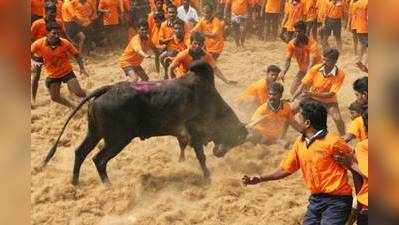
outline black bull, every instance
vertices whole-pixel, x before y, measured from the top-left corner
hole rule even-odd
[[[81,165],[89,153],[93,150],[100,140],[104,138],[104,147],[92,158],[102,182],[109,182],[106,167],[108,161],[116,156],[133,138],[138,137],[143,140],[149,137],[170,135],[177,137],[181,151],[180,160],[184,159],[184,150],[187,145],[193,147],[205,177],[209,177],[209,171],[206,165],[206,160],[203,147],[210,142],[214,142],[213,154],[218,157],[222,157],[232,148],[244,142],[248,133],[244,124],[240,122],[235,113],[223,99],[215,88],[213,71],[211,67],[202,61],[197,61],[192,64],[189,74],[179,79],[154,82],[140,82],[136,83],[122,82],[97,89],[85,98],[72,113],[67,120],[56,142],[50,150],[43,163],[44,167],[55,153],[59,141],[69,121],[85,102],[94,99],[89,105],[88,112],[88,130],[85,138],[75,152],[75,161],[73,171],[73,184],[78,184]]]

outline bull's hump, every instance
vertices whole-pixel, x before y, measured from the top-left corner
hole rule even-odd
[[[145,93],[153,91],[162,87],[171,86],[174,82],[175,84],[175,79],[167,79],[169,80],[153,81],[145,81],[131,82],[130,85],[134,90],[140,93]]]

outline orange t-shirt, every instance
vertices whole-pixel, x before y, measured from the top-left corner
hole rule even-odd
[[[330,1],[328,0],[317,0],[316,6],[317,10],[317,21],[321,23],[323,23],[325,20],[326,15],[327,1]]]
[[[365,139],[357,144],[355,150],[355,155],[358,162],[358,164],[360,172],[367,176],[368,176],[368,139]],[[363,184],[361,188],[361,189],[357,195],[357,201],[366,206],[368,206],[368,179],[363,179]]]
[[[335,76],[333,75],[324,76],[321,70],[324,64],[316,64],[310,69],[302,80],[302,84],[310,87],[310,91],[317,94],[327,92],[332,92],[336,94],[330,98],[322,98],[314,97],[315,100],[325,103],[337,103],[337,94],[341,87],[343,83],[345,76],[344,72],[340,69],[336,67],[337,72]]]
[[[159,41],[159,35],[160,27],[156,26],[156,24],[155,24],[150,31],[150,34],[151,40],[154,45],[158,45],[160,44]]]
[[[341,19],[344,15],[346,8],[345,9],[345,4],[343,1],[339,0],[334,4],[332,1],[327,1],[326,6],[326,18],[337,19]]]
[[[46,36],[47,32],[46,27],[46,23],[44,19],[39,19],[34,22],[31,27],[31,40],[34,41]],[[62,21],[58,20],[55,21],[60,25],[60,26],[62,30],[60,31],[65,34],[65,30]]]
[[[250,85],[249,87],[240,94],[239,99],[240,100],[255,99],[258,106],[259,106],[265,103],[268,99],[268,87],[267,82],[265,78],[263,78],[259,80]]]
[[[45,0],[31,0],[31,14],[34,15],[40,16],[43,17],[44,15],[44,4]]]
[[[286,155],[280,165],[282,169],[290,173],[293,173],[300,169],[302,171],[304,183],[312,194],[319,194],[324,193],[334,195],[352,195],[352,189],[348,182],[347,170],[336,162],[333,158],[332,155],[339,152],[346,154],[350,154],[352,151],[350,147],[341,138],[334,134],[329,133],[323,138],[314,140],[309,147],[306,146],[306,142],[300,136],[293,145],[291,150]]]
[[[244,16],[247,14],[250,4],[249,0],[228,0],[227,3],[227,4],[231,4],[231,12],[236,16]]]
[[[263,10],[267,13],[281,13],[281,6],[282,0],[267,0],[265,4],[265,9]]]
[[[169,26],[168,20],[164,21],[163,21],[160,28],[159,35],[159,39],[160,41],[168,39],[172,37],[173,35],[173,31],[172,26],[173,25]]]
[[[359,0],[359,1],[355,3],[355,26],[357,30],[357,33],[368,33],[368,0]]]
[[[255,128],[265,139],[272,142],[277,140],[281,138],[283,134],[284,129],[287,123],[293,118],[293,114],[290,106],[288,102],[283,101],[281,107],[278,111],[274,111],[270,109],[266,103],[259,106],[253,115],[251,120],[254,121],[261,117],[266,116],[263,120],[256,125]]]
[[[305,72],[307,71],[310,64],[311,58],[312,56],[314,59],[314,64],[318,64],[322,62],[320,50],[316,41],[309,39],[308,44],[302,48],[295,46],[295,39],[289,42],[287,46],[287,51],[288,57],[292,57],[293,56],[296,58],[298,65],[300,71]]]
[[[304,15],[304,6],[301,2],[296,4],[295,5],[291,3],[286,3],[285,6],[285,13],[287,18],[283,27],[287,29],[287,31],[294,31],[294,25],[302,19]]]
[[[189,70],[190,64],[194,61],[193,57],[189,54],[189,49],[186,49],[186,50],[179,52],[175,58],[173,60],[170,66],[176,68],[176,77],[180,77],[186,74]],[[209,53],[205,52],[205,54],[201,59],[205,61],[213,67],[215,67],[216,63],[212,56]]]
[[[70,1],[64,1],[63,5],[62,6],[62,18],[63,22],[67,23],[72,21],[72,18],[73,20],[75,14],[74,9]]]
[[[47,45],[46,41],[46,37],[44,37],[35,41],[31,46],[31,53],[36,54],[43,58],[44,62],[44,69],[50,78],[60,78],[66,75],[72,71],[72,66],[69,60],[69,56],[75,56],[79,54],[78,50],[68,40],[61,38],[61,45],[54,49]]]
[[[310,21],[315,21],[317,18],[317,0],[305,0],[304,3],[304,13],[305,21],[309,22]]]
[[[167,50],[172,51],[170,50],[174,50],[180,52],[188,48],[189,45],[183,37],[183,39],[182,41],[178,41],[175,37],[169,42],[168,42],[167,46]]]
[[[75,0],[70,3],[74,10],[73,11],[78,21],[81,25],[86,27],[87,26],[91,24],[96,15],[97,8],[94,8],[94,5],[88,1],[82,4],[79,0]]]
[[[361,141],[368,138],[368,136],[365,125],[364,124],[363,118],[360,116],[351,121],[347,129],[347,133],[349,133],[355,136],[356,138],[357,139]]]
[[[105,26],[110,25],[115,25],[119,24],[119,0],[100,0],[99,3],[99,7],[97,8],[104,10],[108,10],[108,12],[104,13],[103,19],[103,23]]]
[[[356,19],[355,10],[356,4],[355,4],[354,0],[350,0],[348,14],[348,23],[349,27],[353,30],[357,30],[356,25]]]
[[[123,16],[126,21],[128,21],[130,16],[131,4],[131,0],[123,0],[123,7],[124,11]]]
[[[224,45],[224,25],[222,21],[215,17],[212,17],[214,18],[210,21],[209,21],[204,18],[199,21],[193,29],[192,32],[197,32],[197,31],[201,32],[214,33],[218,34],[214,37],[205,37],[205,47],[207,52],[212,53],[220,53],[223,51]]]
[[[147,40],[143,41],[141,39],[139,35],[135,35],[130,41],[128,45],[125,49],[122,55],[119,59],[119,64],[121,68],[125,68],[131,66],[138,66],[142,63],[143,59],[143,57],[136,51],[141,50],[147,52],[153,48],[154,48],[154,46],[149,38]]]
[[[172,4],[177,7],[181,6],[182,5],[182,1],[180,0],[171,0]]]

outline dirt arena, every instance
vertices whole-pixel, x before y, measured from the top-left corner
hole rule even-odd
[[[64,107],[51,102],[50,97],[44,85],[44,75],[42,75],[36,103],[31,108],[31,219],[33,225],[151,225],[162,224],[181,225],[186,224],[227,225],[253,225],[257,224],[280,225],[291,225],[300,224],[306,208],[308,194],[302,182],[300,172],[282,180],[244,188],[241,184],[242,174],[256,175],[268,172],[279,165],[282,155],[286,151],[281,146],[273,145],[269,147],[247,143],[229,152],[225,157],[220,159],[213,156],[211,152],[211,145],[206,147],[207,164],[212,174],[211,183],[204,180],[197,160],[192,149],[187,149],[187,161],[178,163],[178,147],[176,139],[170,137],[154,138],[143,141],[136,139],[108,164],[108,174],[112,183],[112,187],[106,187],[101,183],[91,158],[98,150],[93,151],[82,165],[80,186],[75,187],[70,184],[74,157],[74,151],[84,137],[86,130],[86,107],[69,123],[55,156],[42,172],[37,169],[50,147],[57,137],[70,111]],[[229,86],[216,78],[217,88],[226,101],[233,107],[244,121],[244,115],[238,112],[237,106],[234,101],[240,92],[252,82],[260,78],[262,70],[269,64],[276,64],[283,68],[285,56],[285,44],[281,42],[265,43],[252,38],[248,42],[245,50],[235,54],[233,41],[227,40],[225,50],[217,63],[226,77],[239,81],[240,85],[235,87]],[[106,54],[97,52],[84,60],[91,75],[90,80],[79,77],[83,87],[89,90],[124,79],[123,71],[116,65],[122,49]],[[343,67],[346,77],[344,84],[339,94],[339,101],[345,122],[349,122],[349,112],[346,108],[354,98],[352,83],[355,79],[365,75],[354,66],[355,57],[352,51],[350,35],[346,32],[344,36],[344,51],[339,60],[339,66]],[[162,78],[155,73],[152,59],[144,62],[144,66],[153,80]],[[287,94],[294,72],[298,69],[294,59],[285,84]],[[298,134],[289,129],[288,138],[295,138]],[[64,85],[62,90],[63,94],[72,98]],[[332,131],[336,131],[331,119],[328,120]]]

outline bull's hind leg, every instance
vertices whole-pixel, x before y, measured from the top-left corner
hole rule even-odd
[[[177,137],[180,149],[179,162],[181,162],[185,161],[186,157],[185,159],[185,149],[187,146],[188,142],[187,138],[183,137]]]
[[[95,133],[90,131],[88,131],[85,138],[78,148],[76,149],[75,154],[75,159],[73,171],[73,176],[72,183],[73,185],[77,185],[79,183],[79,179],[80,169],[83,162],[87,156],[94,148],[98,143],[100,141],[101,137]]]
[[[115,157],[115,156],[119,154],[124,147],[129,144],[129,143],[132,138],[125,138],[123,139],[121,138],[117,140],[111,140],[105,139],[105,144],[101,151],[94,156],[93,159],[99,175],[103,183],[109,183],[109,179],[107,173],[107,165],[108,161]]]

